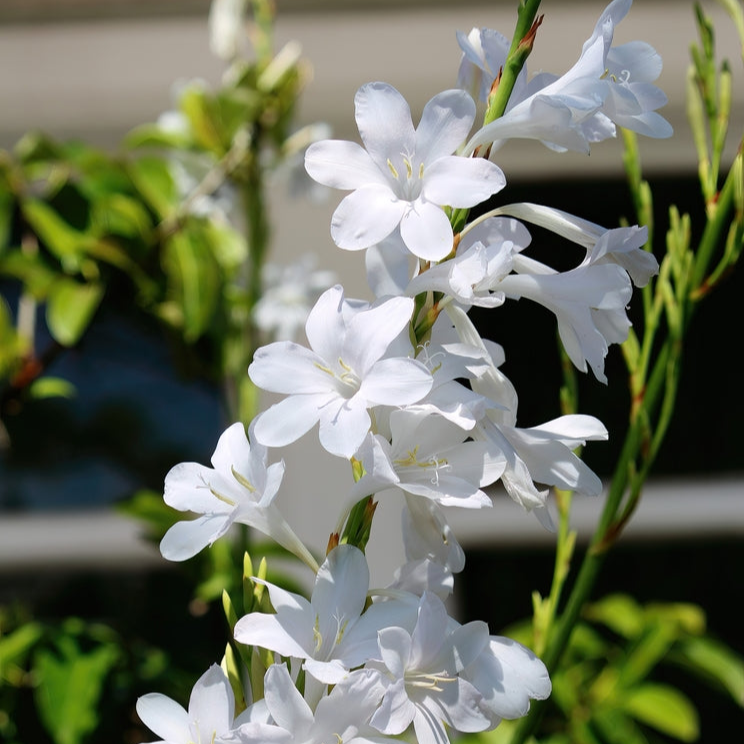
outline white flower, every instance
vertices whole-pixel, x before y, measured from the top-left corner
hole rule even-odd
[[[369,582],[369,572],[364,554],[357,548],[350,545],[340,545],[331,551],[318,571],[310,602],[301,596],[264,581],[276,614],[251,613],[238,620],[234,631],[235,639],[244,644],[261,646],[284,656],[303,659],[306,670],[316,679],[326,684],[336,684],[346,677],[350,668],[361,665],[375,652],[377,631],[384,620],[380,619],[387,609],[384,603],[363,615]]]
[[[211,460],[213,469],[197,463],[181,463],[170,470],[165,479],[164,501],[170,506],[181,511],[190,511],[202,515],[193,520],[178,522],[169,529],[160,544],[161,553],[167,560],[182,561],[191,557],[226,533],[234,522],[245,524],[264,532],[311,566],[318,565],[284,519],[274,501],[284,474],[284,461],[267,466],[267,450],[255,440],[252,424],[250,445],[242,423],[235,423],[221,435]]]
[[[478,657],[488,643],[488,630],[485,623],[477,621],[459,627],[450,620],[442,602],[437,596],[427,593],[420,599],[415,625],[410,631],[403,627],[395,626],[379,630],[378,639],[381,660],[370,661],[366,667],[379,670],[384,693],[380,707],[371,718],[370,724],[384,734],[400,735],[413,723],[417,741],[423,744],[445,744],[449,742],[445,726],[460,732],[482,731],[490,726],[490,720],[479,707],[482,696],[472,684],[459,676],[460,672]]]
[[[363,309],[345,300],[342,287],[336,286],[322,295],[308,317],[305,331],[312,351],[291,342],[279,342],[258,349],[249,368],[250,379],[260,388],[273,392],[288,394],[288,398],[265,411],[255,422],[256,437],[266,446],[282,446],[297,440],[318,421],[320,442],[325,449],[333,454],[348,458],[359,448],[371,425],[368,409],[376,405],[400,406],[416,402],[428,392],[432,384],[431,375],[421,363],[405,357],[384,358],[388,348],[409,323],[414,301],[408,298],[394,298]]]
[[[528,511],[533,511],[544,526],[552,530],[552,522],[546,507],[547,490],[538,490],[534,481],[590,495],[599,495],[602,487],[601,480],[571,451],[589,440],[603,440],[609,436],[604,426],[595,417],[580,415],[564,416],[536,427],[521,429],[516,426],[518,401],[516,391],[511,383],[498,369],[492,357],[491,369],[472,380],[471,384],[478,393],[494,402],[475,428],[474,435],[493,445],[493,456],[506,461],[501,481],[510,497]],[[464,342],[474,345],[481,344],[483,352],[488,354],[486,345],[464,311],[456,306],[447,310]]]
[[[527,85],[515,88],[504,115],[483,127],[467,144],[464,152],[472,152],[476,147],[494,143],[494,151],[501,141],[511,138],[525,138],[538,139],[554,149],[589,152],[589,145],[615,135],[615,123],[648,136],[659,138],[672,136],[671,126],[655,110],[666,103],[666,96],[652,82],[661,73],[661,60],[654,50],[643,42],[632,42],[616,48],[611,48],[615,27],[630,10],[632,0],[613,0],[602,13],[589,39],[584,43],[579,60],[561,77],[545,73],[534,77]],[[481,42],[496,46],[491,56],[501,54],[501,43],[481,34]],[[476,60],[479,56],[470,51],[469,56]]]
[[[531,203],[516,203],[499,207],[497,211],[501,214],[508,214],[540,226],[584,247],[587,252],[581,266],[609,263],[614,263],[626,270],[637,288],[645,286],[653,275],[658,273],[659,265],[652,253],[643,249],[648,239],[648,232],[645,226],[633,226],[610,229],[558,209]]]
[[[150,693],[139,698],[136,705],[137,712],[143,723],[162,739],[160,744],[191,744],[195,742],[208,742],[212,744],[223,744],[239,742],[246,744],[260,744],[264,742],[277,742],[281,744],[289,744],[292,740],[286,733],[277,727],[264,723],[250,722],[237,727],[234,718],[235,701],[233,692],[225,674],[218,665],[213,664],[207,672],[201,676],[192,689],[188,711],[171,699],[159,693]]]
[[[505,62],[510,45],[510,41],[496,30],[485,28],[473,28],[467,36],[459,30],[456,35],[458,43],[463,52],[458,73],[457,87],[466,90],[481,101],[486,102],[494,80],[498,77]],[[526,67],[523,67],[518,76],[511,98],[519,101],[523,96],[522,91],[527,82]]]
[[[512,271],[512,257],[515,252],[519,252],[529,245],[531,238],[525,227],[513,219],[494,217],[468,231],[461,240],[454,258],[429,268],[411,280],[405,292],[411,297],[428,290],[441,292],[465,307],[476,306],[493,308],[503,304],[505,297],[499,286],[500,281]]]
[[[335,686],[329,695],[321,698],[313,710],[294,685],[285,664],[272,664],[267,671],[264,680],[266,706],[273,720],[290,735],[293,744],[383,744],[388,739],[374,735],[378,732],[370,728],[367,722],[379,703],[380,693],[375,674],[360,670]]]
[[[492,459],[486,460],[487,447],[483,442],[463,441],[467,435],[459,426],[438,415],[406,410],[397,410],[390,414],[391,443],[381,436],[369,435],[356,457],[363,463],[365,474],[354,486],[352,499],[356,500],[393,485],[408,493],[428,498],[442,505],[470,508],[491,507],[491,500],[480,488],[494,482],[501,474],[504,464]]]
[[[331,234],[338,247],[353,250],[365,249],[379,243],[399,227],[402,240],[412,253],[427,260],[441,260],[452,250],[453,232],[443,206],[470,208],[480,203],[504,187],[505,179],[501,169],[483,159],[452,155],[467,137],[475,117],[475,105],[468,94],[459,90],[449,90],[435,96],[425,106],[419,126],[414,129],[408,105],[396,89],[386,83],[370,83],[361,87],[355,97],[357,125],[366,149],[353,142],[330,140],[311,145],[306,154],[306,167],[311,176],[321,183],[336,188],[354,191],[341,202],[332,219]]]
[[[327,270],[316,270],[316,257],[308,254],[286,266],[269,263],[264,265],[262,277],[263,293],[253,310],[253,316],[256,326],[263,331],[272,333],[276,341],[294,340],[298,332],[305,324],[310,311],[322,292],[328,289],[336,280],[335,272]]]
[[[626,311],[632,292],[631,281],[626,271],[613,263],[601,263],[576,267],[570,271],[558,273],[540,263],[521,257],[513,263],[520,273],[506,276],[499,285],[508,297],[515,299],[526,297],[546,307],[556,315],[560,338],[570,359],[579,370],[585,371],[588,363],[597,379],[605,383],[604,362],[610,343],[621,343],[626,339],[630,325]]]

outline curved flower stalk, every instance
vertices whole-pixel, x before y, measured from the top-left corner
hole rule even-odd
[[[470,208],[480,203],[503,188],[506,181],[501,170],[488,161],[452,155],[467,137],[475,118],[475,104],[464,91],[452,90],[438,94],[426,104],[418,129],[414,129],[408,105],[397,90],[385,83],[370,83],[361,87],[355,97],[356,120],[365,149],[353,142],[330,140],[312,144],[307,151],[305,161],[308,173],[323,185],[354,191],[341,202],[332,219],[331,234],[338,247],[353,250],[366,249],[382,241],[399,227],[402,241],[414,255],[427,260],[441,260],[452,250],[453,231],[443,206]]]

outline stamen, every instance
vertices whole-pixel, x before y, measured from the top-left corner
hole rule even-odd
[[[317,653],[320,649],[322,645],[323,640],[319,628],[319,617],[320,616],[316,615],[315,622],[313,629],[313,636],[315,644],[315,652]]]
[[[317,368],[333,377],[335,377],[334,372],[328,367],[326,367],[322,365],[317,362],[313,362],[314,366],[318,367]]]
[[[393,176],[396,180],[399,179],[399,175],[391,160],[388,157],[387,162],[387,164]]]
[[[244,476],[237,472],[233,466],[231,466],[231,470],[232,474],[237,481],[244,487],[252,493],[255,493],[257,489],[247,480]]]
[[[412,176],[413,169],[410,160],[406,157],[404,157],[403,159],[406,167],[407,173],[407,179],[411,180],[410,179]]]
[[[219,493],[210,486],[210,492],[220,501],[232,507],[236,507],[236,502],[235,502]]]

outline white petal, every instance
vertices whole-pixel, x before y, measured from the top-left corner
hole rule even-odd
[[[320,417],[322,407],[338,396],[330,393],[326,395],[293,395],[274,405],[262,413],[256,422],[255,429],[255,435],[261,443],[269,447],[280,447],[294,442],[310,430]]]
[[[231,523],[231,519],[225,515],[208,515],[192,520],[178,522],[169,529],[161,541],[160,550],[164,558],[173,561],[182,561],[191,558],[226,532]]]
[[[364,554],[356,547],[349,545],[339,545],[329,554],[317,573],[315,586],[312,593],[311,603],[315,611],[317,628],[322,640],[322,649],[327,655],[342,638],[348,623],[354,623],[363,612],[369,585],[369,571]]]
[[[413,299],[406,297],[394,297],[378,304],[368,310],[357,313],[349,323],[342,356],[358,375],[365,376],[373,365],[383,356],[392,342],[410,322],[414,306]]]
[[[272,392],[290,394],[323,393],[333,388],[332,376],[323,370],[327,363],[322,357],[310,350],[294,342],[282,341],[263,346],[256,350],[253,361],[249,367],[248,373],[253,383],[262,389]]]
[[[297,741],[304,741],[307,733],[312,727],[314,720],[313,713],[292,681],[285,664],[272,664],[267,671],[264,679],[265,697],[267,705],[275,722],[282,728],[292,733]]]
[[[213,488],[219,492],[231,490],[231,485],[226,484],[222,476],[211,468],[195,463],[180,463],[172,468],[166,476],[164,487],[164,500],[166,504],[180,511],[192,511],[198,513],[227,513],[233,508],[216,498],[210,489]]]
[[[415,147],[415,135],[409,107],[402,95],[391,85],[380,82],[373,82],[360,87],[355,96],[355,117],[362,140],[370,155],[380,168],[386,168],[388,159],[396,161],[402,153],[412,153]]]
[[[414,718],[415,712],[415,707],[406,694],[404,680],[400,678],[386,689],[385,695],[380,706],[370,720],[370,725],[382,732],[387,734],[396,735],[403,733]]]
[[[424,108],[420,122],[416,132],[416,145],[415,149],[417,160],[423,161],[425,167],[442,157],[451,155],[466,139],[475,117],[476,108],[472,99],[465,91],[452,89],[438,94],[429,101]]]
[[[399,199],[389,187],[374,184],[363,187],[351,193],[343,199],[333,214],[331,225],[331,237],[339,248],[350,250],[362,250],[380,242],[391,234],[398,225],[409,206],[408,202]]]
[[[322,294],[309,314],[305,325],[306,335],[310,346],[316,354],[328,363],[335,363],[341,351],[344,337],[346,332],[342,311],[344,299],[344,291],[342,285],[335,285]]]
[[[191,720],[197,723],[198,728],[204,739],[211,739],[215,733],[219,736],[229,731],[232,727],[234,716],[234,696],[227,678],[219,665],[213,664],[210,668],[195,684],[191,694],[188,713]]]
[[[437,205],[418,199],[402,217],[400,224],[401,237],[408,248],[414,255],[429,261],[440,261],[452,251],[454,238],[449,220],[443,210]]]
[[[424,365],[415,360],[398,358],[381,359],[374,365],[362,383],[359,394],[364,396],[366,400],[377,405],[388,405],[399,406],[415,403],[425,396],[432,387],[433,381],[431,374]]]
[[[436,161],[425,171],[423,191],[424,198],[433,203],[455,207],[472,207],[486,200],[505,187],[506,181],[504,174],[500,168],[486,159],[451,156]]]
[[[150,693],[138,698],[136,705],[137,714],[145,725],[164,741],[181,742],[187,741],[189,736],[189,716],[183,707],[171,699],[159,693]]]
[[[310,145],[305,154],[305,168],[312,178],[323,185],[344,190],[353,190],[370,183],[378,183],[387,186],[387,180],[366,150],[356,143],[347,141],[325,140]]]
[[[330,402],[319,410],[320,419],[319,438],[322,447],[332,454],[349,459],[357,451],[369,430],[371,422],[367,409],[367,402],[360,393],[353,397],[347,401],[339,397]]]

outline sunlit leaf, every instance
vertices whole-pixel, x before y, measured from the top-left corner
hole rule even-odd
[[[41,649],[35,654],[35,667],[39,677],[39,684],[35,691],[36,706],[42,723],[55,744],[79,744],[96,728],[99,719],[98,706],[106,677],[117,660],[119,653],[115,647],[110,645],[99,646],[88,652],[81,651],[72,637],[67,636],[60,639],[55,650]]]
[[[732,649],[723,643],[710,638],[702,637],[688,639],[680,643],[676,650],[689,670],[709,680],[713,680],[725,688],[739,705],[744,707],[744,659]]]
[[[21,201],[21,208],[25,219],[44,245],[61,261],[66,270],[73,271],[77,270],[80,260],[84,254],[86,249],[95,239],[91,236],[76,229],[65,220],[55,209],[45,202],[35,198],[29,198]]]
[[[0,636],[0,680],[5,679],[10,682],[8,675],[10,666],[23,664],[27,656],[44,633],[41,624],[34,622],[27,622],[9,633]]]
[[[584,612],[584,616],[591,621],[604,624],[612,630],[625,638],[635,638],[642,632],[644,625],[644,610],[632,597],[622,594],[613,594],[591,604]]]
[[[136,188],[160,219],[164,219],[173,213],[177,207],[179,199],[177,189],[167,163],[163,158],[152,156],[145,156],[132,161],[129,165],[129,174]]]
[[[83,284],[71,279],[63,278],[54,284],[50,291],[46,311],[47,324],[54,339],[64,346],[72,346],[78,341],[86,329],[99,305],[104,293],[103,285],[96,283]]]
[[[45,376],[37,379],[28,387],[29,395],[33,398],[39,399],[53,397],[58,397],[69,398],[74,397],[76,393],[76,389],[74,385],[68,381],[58,377]]]
[[[121,235],[127,237],[138,237],[147,235],[153,227],[149,214],[141,202],[122,194],[107,194],[94,201],[92,205],[91,216],[91,225],[99,235]]]
[[[699,735],[698,715],[690,700],[678,690],[670,686],[649,683],[629,691],[622,701],[622,708],[637,720],[663,733],[685,742],[694,741]]]
[[[170,237],[164,245],[163,266],[168,277],[168,289],[169,299],[176,302],[181,315],[180,322],[186,341],[194,341],[205,332],[213,318],[221,289],[221,275],[209,242],[203,229],[198,222],[193,221]]]

